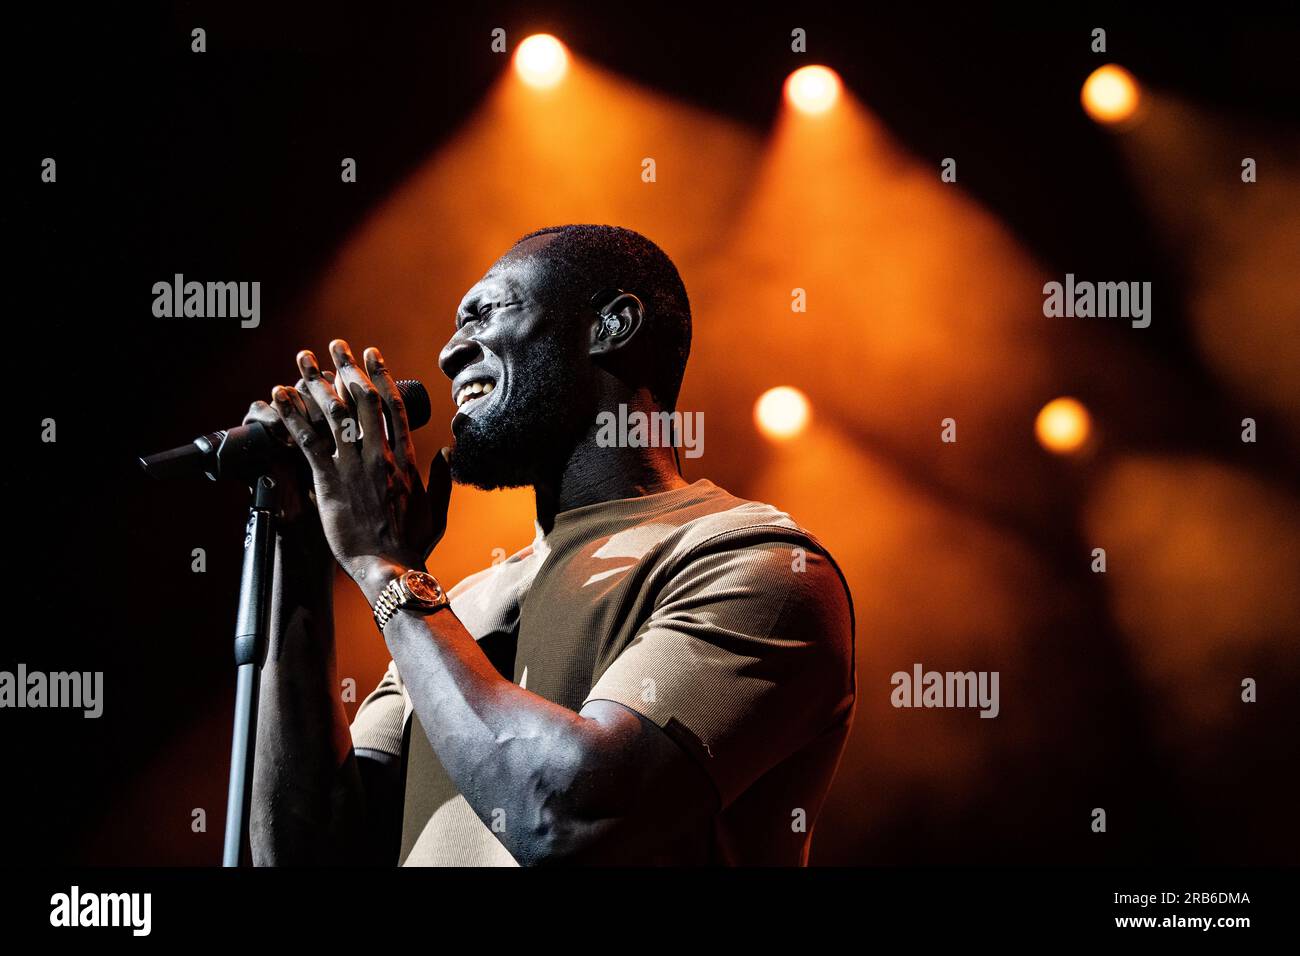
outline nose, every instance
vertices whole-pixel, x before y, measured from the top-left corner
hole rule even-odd
[[[478,344],[466,334],[466,328],[460,328],[452,337],[440,352],[438,363],[443,374],[450,380],[454,380],[457,374],[465,368],[482,357],[482,351]]]

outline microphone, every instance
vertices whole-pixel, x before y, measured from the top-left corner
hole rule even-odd
[[[264,472],[273,457],[285,450],[285,444],[273,437],[262,422],[248,424],[204,434],[189,444],[137,459],[146,473],[157,479],[169,479],[205,475],[212,480],[232,478],[249,480]],[[405,379],[395,382],[411,429],[422,428],[431,418],[431,402],[425,386],[419,380]],[[315,426],[324,436],[329,434],[329,423],[322,421]],[[386,406],[383,414],[390,434],[392,427]]]

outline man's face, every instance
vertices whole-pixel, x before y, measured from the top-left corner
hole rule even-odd
[[[545,235],[517,245],[466,292],[456,314],[457,330],[440,354],[439,366],[452,382],[452,396],[459,406],[451,425],[454,438],[450,460],[453,480],[487,489],[530,485],[561,467],[595,415],[595,380],[588,353],[586,324],[546,303],[543,267],[531,256],[552,239]]]

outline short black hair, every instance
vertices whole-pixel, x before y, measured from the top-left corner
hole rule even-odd
[[[639,296],[646,310],[640,335],[646,337],[636,359],[628,367],[628,372],[637,379],[629,384],[646,386],[657,403],[666,410],[674,411],[689,354],[691,338],[691,316],[688,295],[675,264],[657,244],[633,230],[609,225],[573,224],[542,228],[521,237],[515,244],[540,236],[554,237],[535,257],[547,268],[556,303],[575,310],[590,308],[590,297],[610,286]]]

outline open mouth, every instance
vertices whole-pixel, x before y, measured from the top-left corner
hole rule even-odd
[[[456,417],[463,415],[472,418],[476,410],[484,407],[489,403],[489,399],[497,389],[497,383],[489,377],[483,376],[470,379],[462,384],[456,391],[454,398],[457,408]]]
[[[459,410],[465,410],[467,406],[471,405],[492,393],[496,385],[490,380],[477,380],[468,383],[461,387],[456,397],[456,403]]]

